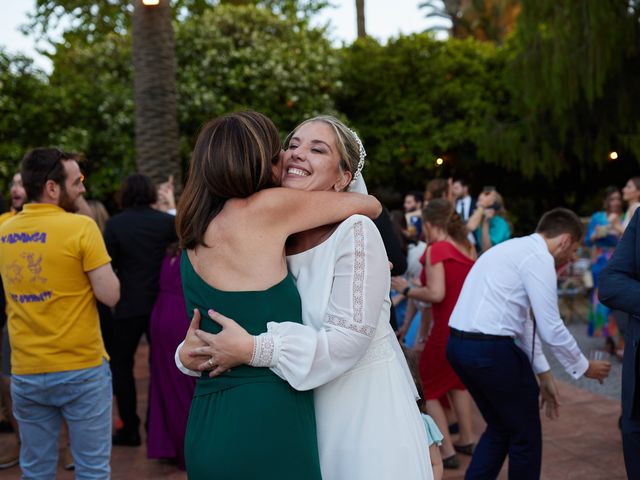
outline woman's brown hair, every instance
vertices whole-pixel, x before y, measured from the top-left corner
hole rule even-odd
[[[425,194],[424,199],[428,201],[435,199],[442,198],[446,198],[449,192],[449,180],[441,178],[437,178],[429,181],[426,186]]]
[[[447,200],[440,198],[429,201],[423,210],[423,217],[424,221],[432,225],[440,228],[447,232],[450,237],[456,242],[466,247],[470,247],[467,229],[459,214],[455,210],[452,204]]]
[[[200,131],[192,156],[188,179],[178,205],[176,223],[181,248],[192,249],[199,245],[205,245],[204,236],[209,224],[222,209],[226,201],[231,198],[245,198],[260,190],[274,186],[273,173],[273,164],[278,161],[281,148],[281,143],[277,129],[271,120],[261,113],[250,111],[233,113],[211,120]]]

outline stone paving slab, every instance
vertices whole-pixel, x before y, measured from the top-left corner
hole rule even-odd
[[[620,411],[619,402],[560,381],[561,408],[559,419],[553,421],[543,418],[543,455],[542,480],[586,479],[593,480],[622,480],[626,478],[622,453],[622,446],[617,424]],[[154,479],[185,480],[187,476],[170,463],[146,458],[146,447],[114,447],[112,455],[112,479],[117,480],[137,480]],[[139,403],[138,411],[142,418],[146,409],[148,378],[147,346],[142,344],[136,358],[136,378],[138,383]],[[462,465],[461,469],[445,471],[445,479],[462,479],[470,458],[461,455]],[[0,480],[19,480],[20,468],[13,467],[5,470],[0,470]],[[0,434],[0,452],[4,452],[14,439],[11,434]],[[484,430],[484,422],[476,410],[474,418],[474,429],[478,435]],[[57,479],[70,480],[74,478],[73,473],[65,471],[59,466]],[[507,479],[507,469],[506,464],[498,479]]]

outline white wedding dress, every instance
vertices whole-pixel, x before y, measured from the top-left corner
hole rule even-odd
[[[431,480],[433,476],[425,427],[416,404],[417,392],[398,342],[389,323],[389,309],[390,268],[382,240],[374,223],[367,217],[355,215],[342,222],[329,238],[319,245],[307,251],[287,257],[288,268],[295,278],[302,302],[303,325],[291,322],[269,323],[267,332],[257,336],[252,366],[268,367],[298,390],[314,389],[319,454],[323,480]],[[201,375],[185,368],[178,359],[179,345],[175,357],[179,370],[191,375]]]
[[[371,220],[358,214],[345,220],[327,240],[310,250],[287,257],[289,269],[295,279],[302,301],[303,325],[288,322],[268,324],[268,332],[257,337],[254,365],[267,366],[298,390],[314,389],[320,461],[323,480],[420,480],[433,478],[425,429],[415,399],[415,388],[397,340],[389,322],[389,265],[380,234]]]

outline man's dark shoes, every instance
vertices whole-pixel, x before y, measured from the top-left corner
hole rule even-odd
[[[112,437],[112,444],[116,446],[141,446],[141,438],[138,432],[134,432],[126,431],[123,429],[118,429]]]

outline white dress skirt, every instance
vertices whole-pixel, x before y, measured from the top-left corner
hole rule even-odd
[[[389,320],[389,302],[390,271],[383,243],[378,230],[370,219],[356,214],[344,221],[328,239],[314,248],[287,258],[289,269],[296,280],[302,303],[304,325],[286,322],[268,324],[268,332],[257,337],[254,366],[267,366],[298,390],[314,389],[319,451],[323,480],[420,480],[433,478],[425,427],[416,403],[416,389]]]

